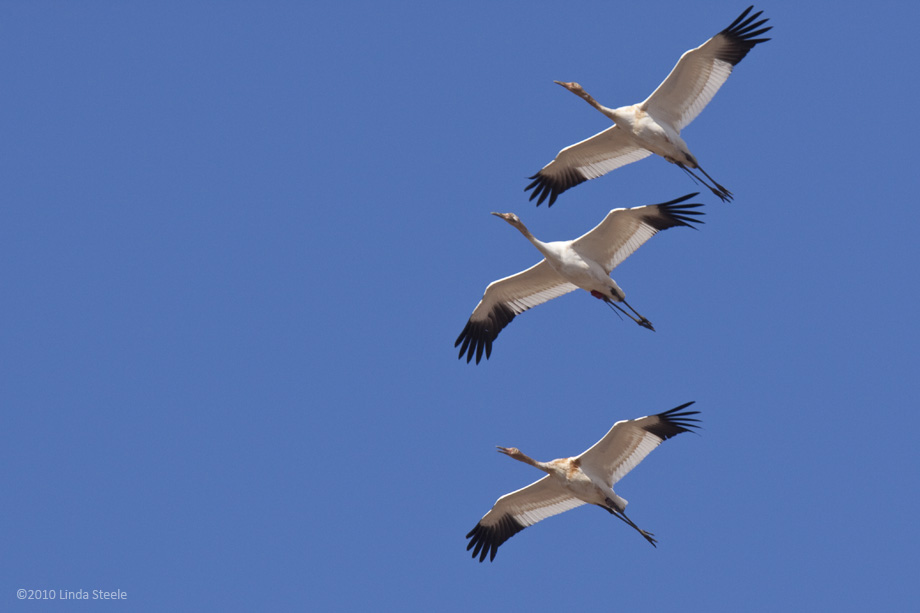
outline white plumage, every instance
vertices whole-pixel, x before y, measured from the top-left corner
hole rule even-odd
[[[579,288],[584,289],[644,327],[654,330],[650,322],[634,310],[625,300],[625,293],[610,276],[611,271],[658,231],[677,226],[691,226],[702,213],[694,210],[702,204],[680,204],[698,194],[693,193],[666,203],[610,211],[603,221],[578,239],[545,243],[535,238],[514,213],[493,213],[518,229],[544,256],[544,260],[528,269],[490,284],[455,343],[455,347],[460,345],[459,358],[466,354],[469,363],[475,355],[477,365],[485,352],[486,359],[490,357],[493,342],[500,332],[516,315],[545,302]],[[624,309],[617,303],[623,303],[630,311]]]
[[[491,509],[466,536],[470,541],[466,549],[483,562],[488,555],[493,561],[499,546],[516,533],[544,519],[585,504],[593,504],[603,508],[635,529],[654,546],[657,542],[652,534],[641,529],[625,515],[626,500],[614,493],[613,486],[663,441],[680,433],[691,431],[699,420],[691,417],[700,412],[683,410],[694,403],[690,402],[659,414],[615,423],[602,439],[578,456],[544,462],[533,460],[515,448],[497,447],[500,452],[544,471],[547,475],[528,486],[499,498]]]
[[[753,7],[748,7],[732,24],[697,48],[685,52],[669,75],[646,100],[638,104],[612,109],[601,105],[577,83],[555,82],[581,97],[613,121],[615,125],[587,139],[563,149],[555,159],[533,176],[525,191],[533,189],[530,199],[536,198],[539,206],[548,196],[550,207],[562,192],[584,181],[595,178],[654,153],[677,165],[724,201],[731,200],[733,194],[707,175],[680,136],[680,132],[703,110],[730,75],[734,66],[741,61],[754,46],[771,39],[757,37],[773,27],[760,28],[768,19],[756,21],[763,11],[748,16]],[[696,168],[710,181],[711,185],[691,171]]]

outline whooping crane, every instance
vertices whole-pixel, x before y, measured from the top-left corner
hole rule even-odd
[[[547,475],[526,487],[500,497],[492,508],[466,536],[469,540],[467,551],[473,549],[472,556],[483,562],[487,555],[494,560],[498,547],[519,531],[544,519],[587,503],[599,506],[622,520],[637,531],[655,547],[657,542],[652,533],[642,530],[625,515],[627,501],[614,492],[613,486],[664,440],[697,427],[699,420],[691,417],[700,411],[682,411],[694,402],[690,402],[659,414],[617,422],[600,441],[578,456],[543,462],[536,461],[514,448],[498,447],[498,451],[544,471]]]
[[[654,331],[652,324],[625,301],[625,293],[610,276],[611,271],[658,231],[677,226],[695,227],[690,223],[704,223],[695,217],[704,213],[692,210],[703,205],[697,203],[681,204],[699,193],[692,193],[666,203],[610,211],[601,223],[578,239],[545,243],[535,238],[514,213],[492,213],[518,229],[545,256],[542,261],[524,271],[490,283],[454,345],[460,346],[459,359],[466,353],[468,364],[475,353],[477,365],[485,351],[486,359],[490,357],[493,342],[500,332],[516,315],[542,303],[580,288],[584,289],[644,327]],[[621,301],[630,311],[619,306]]]
[[[705,172],[680,136],[680,132],[703,110],[732,72],[733,66],[739,63],[754,46],[771,39],[756,37],[770,30],[772,26],[759,29],[768,19],[757,20],[762,10],[748,17],[753,6],[746,9],[732,24],[700,46],[684,53],[669,75],[646,100],[638,104],[612,109],[600,104],[577,83],[554,81],[582,98],[613,121],[615,125],[589,138],[560,150],[555,159],[533,176],[525,191],[533,189],[529,200],[536,198],[538,207],[548,196],[550,207],[562,192],[587,180],[595,178],[654,153],[675,164],[724,201],[730,201],[733,195]],[[708,184],[690,169],[698,169],[713,185]]]

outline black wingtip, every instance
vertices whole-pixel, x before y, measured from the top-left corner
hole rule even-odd
[[[469,320],[455,342],[454,347],[460,346],[458,359],[462,359],[465,353],[467,363],[470,363],[475,355],[475,362],[478,366],[484,356],[488,360],[491,355],[493,341],[497,338],[502,329],[512,321],[517,314],[510,307],[503,303],[497,303],[492,309],[485,320]]]
[[[471,541],[467,544],[466,551],[472,550],[472,556],[474,560],[478,555],[480,563],[484,562],[486,557],[489,557],[490,562],[494,561],[499,546],[526,527],[510,515],[503,515],[495,525],[486,526],[479,522],[465,537]]]
[[[759,11],[749,16],[753,6],[749,6],[746,10],[727,27],[718,34],[723,36],[731,43],[719,59],[728,62],[734,66],[740,62],[752,48],[758,44],[772,40],[769,38],[756,38],[772,29],[772,26],[761,28],[769,19],[765,18],[758,20],[763,11]]]
[[[692,432],[700,428],[699,423],[701,420],[690,416],[699,415],[701,411],[689,411],[683,410],[695,403],[695,401],[690,401],[667,411],[657,414],[657,416],[661,421],[655,428],[655,432],[656,436],[660,436],[663,440],[684,432]]]
[[[675,199],[667,202],[659,203],[658,206],[668,206],[681,203],[694,197],[698,196],[700,192],[693,192],[695,193],[690,193]]]
[[[533,190],[530,195],[529,201],[537,200],[537,206],[541,205],[548,197],[548,207],[551,207],[562,193],[575,186],[587,180],[581,173],[574,169],[569,169],[560,176],[553,176],[543,173],[542,170],[533,176],[527,178],[533,180],[525,189],[525,191]]]
[[[702,211],[695,210],[703,206],[703,203],[689,203],[685,201],[697,196],[700,192],[695,192],[664,203],[649,206],[657,208],[660,214],[648,218],[647,222],[657,229],[662,230],[677,226],[684,226],[697,229],[694,224],[702,224],[706,222],[698,218],[706,214]]]

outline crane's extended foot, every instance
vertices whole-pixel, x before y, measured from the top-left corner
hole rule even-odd
[[[699,166],[695,167],[711,182],[712,186],[694,173],[684,163],[675,161],[675,163],[697,183],[707,188],[723,202],[731,202],[733,199],[733,194],[723,186],[718,183]]]
[[[621,301],[636,315],[631,314],[609,297],[596,290],[591,290],[591,294],[595,297],[602,300],[613,310],[619,314],[621,313],[625,315],[641,326],[651,330],[655,331],[650,321],[636,311],[624,300]]]
[[[657,540],[653,537],[652,533],[637,528],[641,535],[651,544],[657,548]]]
[[[712,193],[718,197],[723,202],[727,203],[733,201],[733,194],[719,184],[715,184],[715,187],[710,187]]]
[[[640,314],[627,302],[626,303],[625,298],[622,302],[635,314],[635,318],[631,316],[637,324],[650,330],[655,331],[655,330],[650,321],[646,318]]]
[[[733,198],[733,194],[723,186],[714,180],[705,170],[698,166],[698,170],[712,183],[714,187],[710,187],[714,194],[724,202],[731,202]]]

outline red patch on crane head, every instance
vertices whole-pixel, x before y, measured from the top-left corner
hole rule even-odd
[[[590,290],[590,294],[596,298],[601,299],[606,299],[606,296],[605,296],[600,292],[596,290]]]

